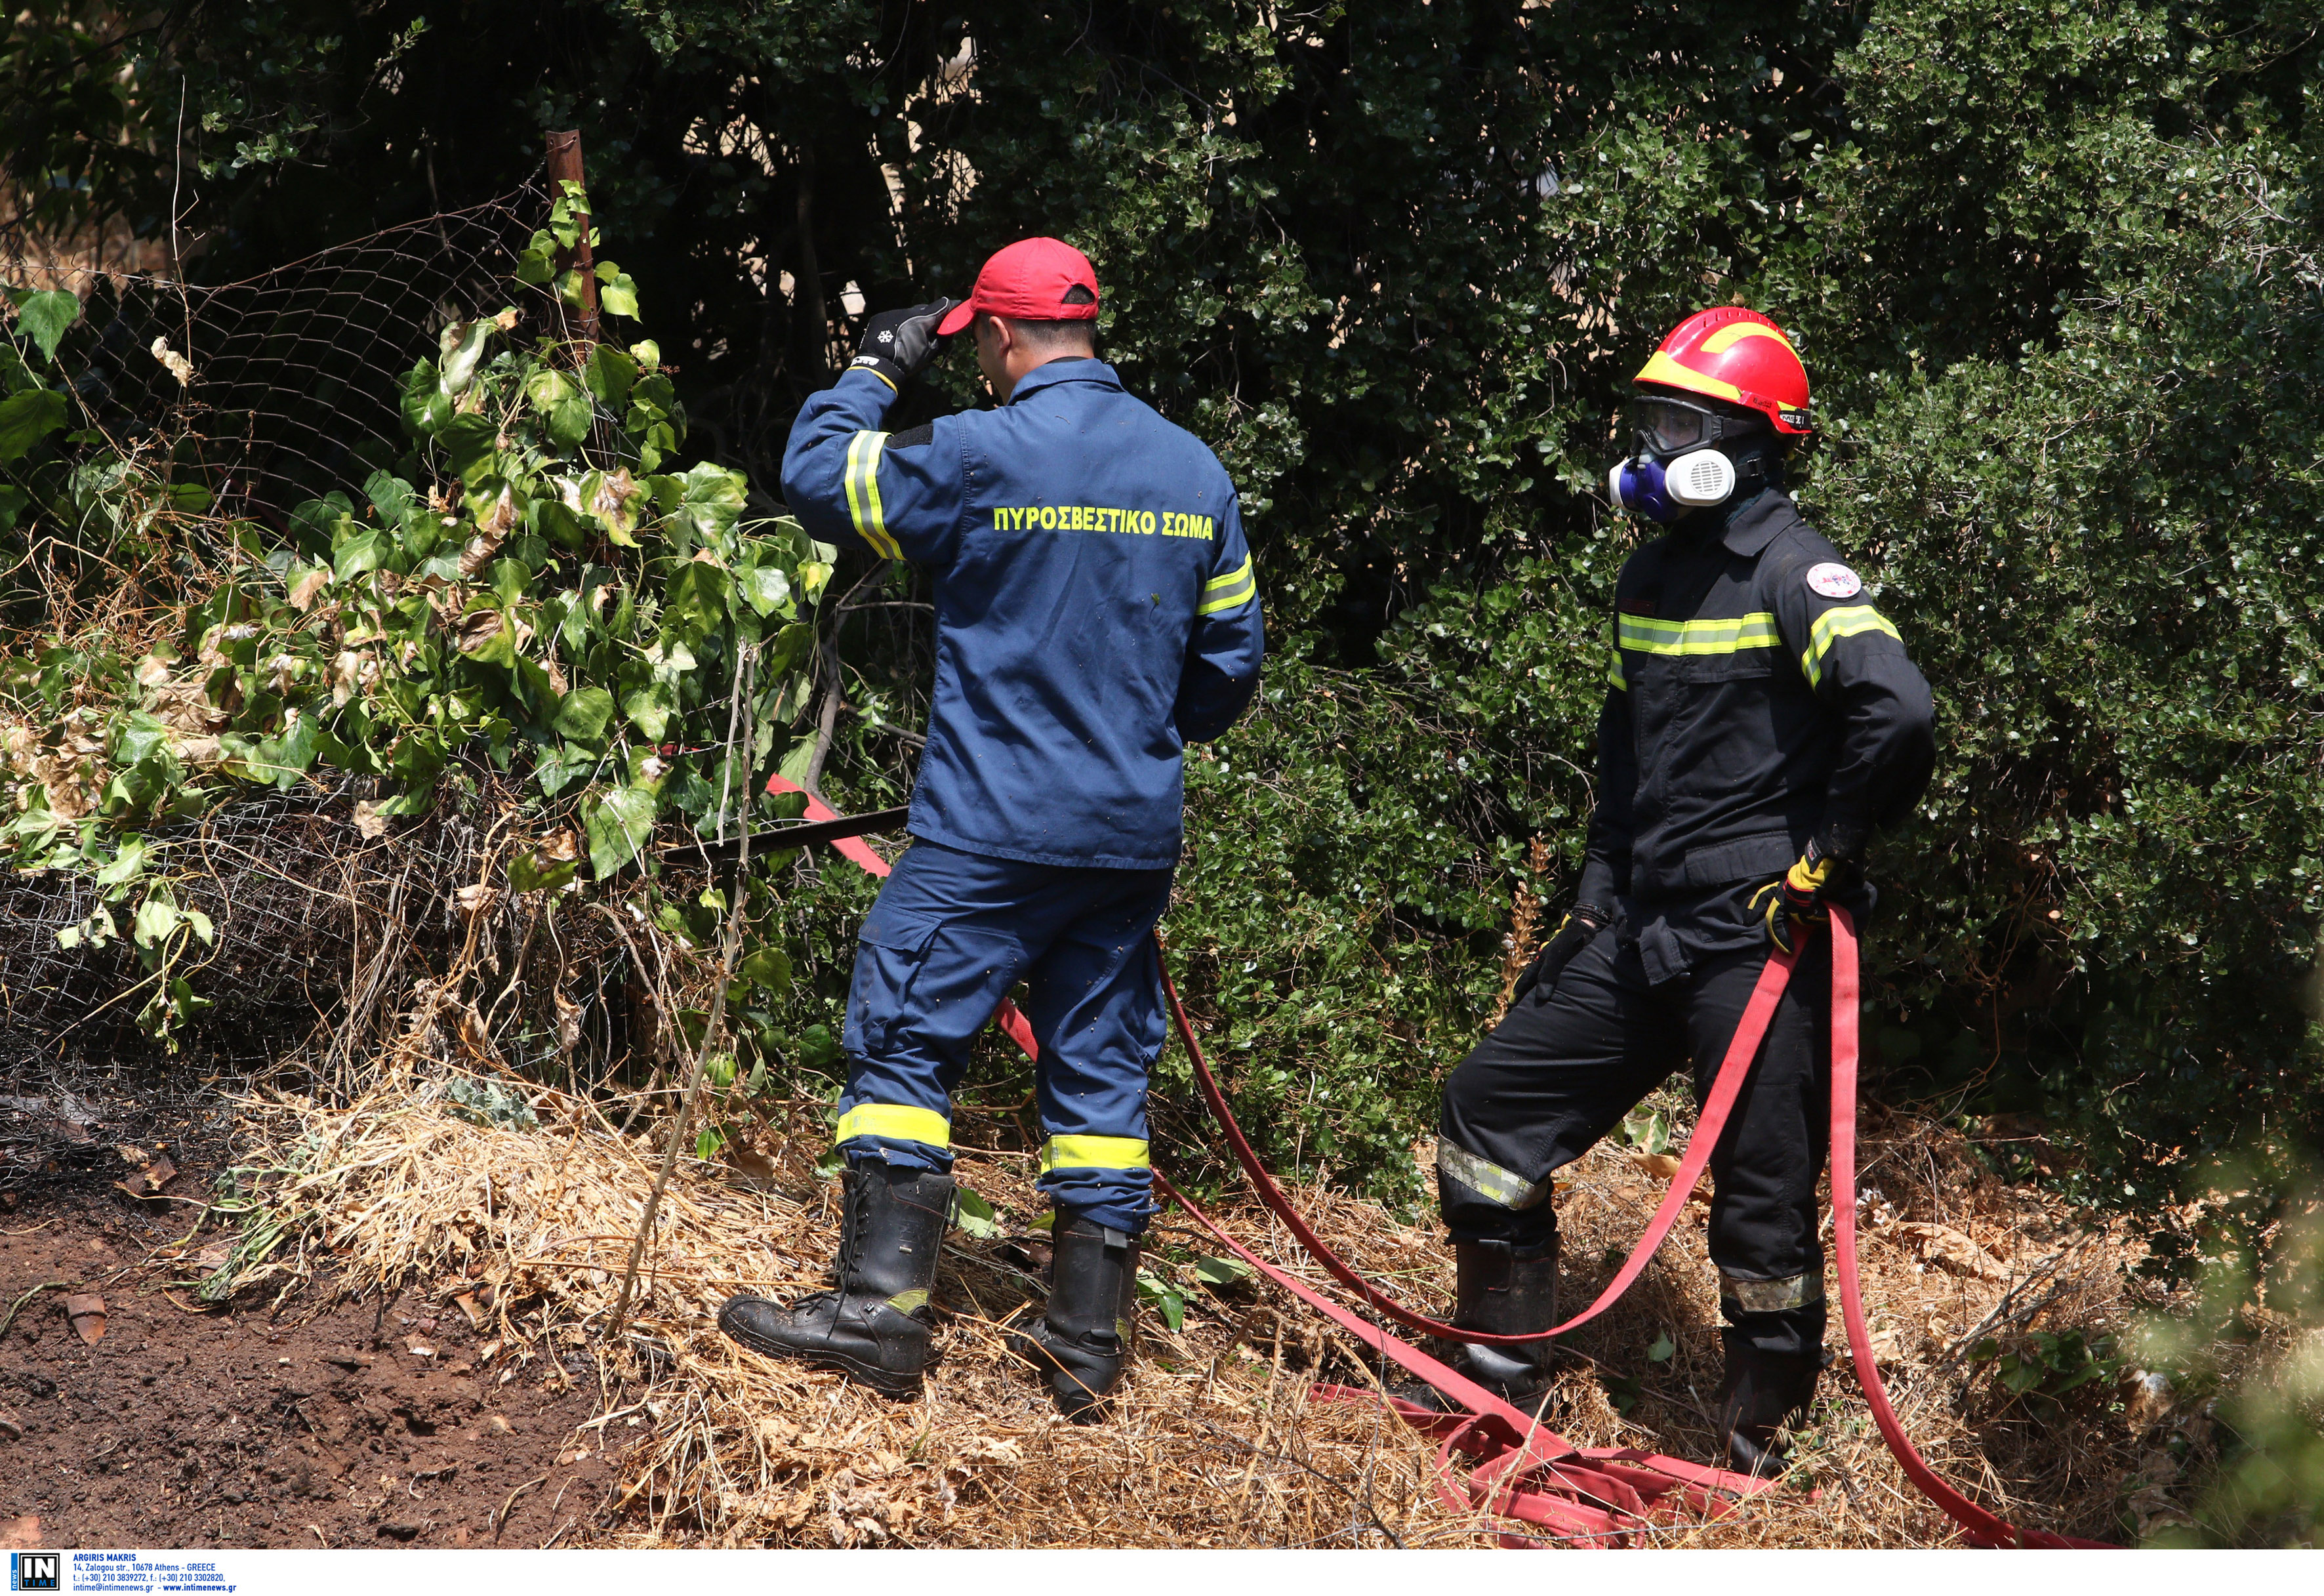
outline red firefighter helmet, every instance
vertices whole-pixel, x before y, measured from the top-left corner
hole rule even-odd
[[[1765,315],[1739,306],[1721,306],[1700,311],[1687,318],[1667,336],[1633,381],[1656,384],[1748,407],[1766,415],[1778,434],[1801,435],[1812,430],[1809,382],[1803,366],[1784,332]]]

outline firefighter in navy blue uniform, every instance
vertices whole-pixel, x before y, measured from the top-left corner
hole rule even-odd
[[[1782,484],[1783,450],[1809,427],[1807,376],[1787,338],[1757,312],[1724,306],[1682,323],[1639,374],[1630,419],[1638,448],[1609,484],[1624,509],[1671,527],[1628,559],[1617,582],[1607,695],[1599,728],[1599,788],[1576,902],[1527,972],[1504,1019],[1450,1075],[1443,1090],[1438,1160],[1441,1205],[1457,1252],[1456,1324],[1493,1333],[1526,1334],[1555,1324],[1557,1237],[1550,1177],[1606,1134],[1674,1067],[1691,1066],[1698,1095],[1707,1090],[1772,946],[1804,949],[1714,1154],[1709,1249],[1720,1273],[1726,1365],[1717,1414],[1724,1446],[1737,1467],[1765,1469],[1779,1460],[1782,1425],[1811,1399],[1822,1359],[1825,1309],[1816,1192],[1829,1134],[1829,938],[1804,941],[1827,900],[1866,911],[1873,899],[1858,864],[1870,835],[1910,812],[1933,765],[1932,699],[1896,632],[1838,551],[1803,521]],[[1549,1342],[1461,1350],[1470,1373],[1515,1396],[1543,1385]]]
[[[1167,905],[1182,839],[1183,746],[1225,732],[1255,693],[1263,652],[1259,607],[1233,485],[1210,449],[1130,394],[1093,349],[1098,284],[1085,257],[1056,239],[1027,239],[988,261],[968,302],[942,301],[873,318],[854,365],[798,416],[784,460],[785,498],[812,534],[920,565],[933,580],[937,652],[932,708],[908,826],[912,838],[862,928],[843,1041],[850,1069],[835,1139],[847,1161],[836,1289],[788,1308],[738,1296],[720,1315],[726,1332],[753,1349],[834,1369],[895,1397],[921,1389],[938,1245],[953,1204],[948,1108],[973,1038],[1018,982],[1027,983],[1045,1144],[1039,1184],[1055,1205],[1052,1284],[1045,1317],[1011,1344],[1043,1372],[1062,1410],[1093,1420],[1127,1358],[1140,1235],[1153,1209],[1144,1094],[1166,1035],[1154,927]],[[881,424],[899,390],[964,328],[1001,405],[891,435]]]

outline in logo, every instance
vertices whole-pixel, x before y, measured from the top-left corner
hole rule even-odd
[[[17,1591],[60,1591],[61,1552],[19,1552],[11,1554],[11,1590]]]

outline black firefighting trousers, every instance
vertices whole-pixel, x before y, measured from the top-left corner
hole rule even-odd
[[[1691,1065],[1698,1102],[1708,1090],[1766,962],[1766,946],[1702,955],[1688,975],[1649,985],[1637,947],[1618,922],[1573,956],[1554,983],[1530,991],[1445,1081],[1438,1160],[1443,1217],[1455,1241],[1503,1241],[1526,1252],[1554,1238],[1550,1175],[1583,1154],[1676,1067]],[[1829,1144],[1829,939],[1811,939],[1776,1009],[1760,1052],[1710,1160],[1715,1191],[1709,1219],[1709,1252],[1720,1270],[1723,1315],[1758,1350],[1781,1356],[1821,1348],[1824,1315],[1817,1185]]]

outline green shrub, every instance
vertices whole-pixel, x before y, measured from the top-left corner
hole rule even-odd
[[[1599,498],[1620,390],[1659,332],[1706,301],[1751,302],[1795,329],[1816,381],[1823,438],[1796,475],[1814,520],[1863,568],[1939,691],[1945,756],[1922,814],[1875,856],[1889,904],[1868,947],[1882,1089],[2046,1116],[2084,1195],[2143,1207],[2252,1125],[2316,1141],[2324,1047],[2299,1002],[2315,964],[2319,871],[2319,262],[2314,242],[2324,51],[2305,13],[2275,2],[1980,8],[1949,0],[1648,9],[1601,0],[1265,9],[1230,0],[1072,8],[961,0],[879,7],[583,3],[554,46],[514,0],[473,6],[461,29],[415,29],[419,0],[364,12],[281,0],[205,51],[170,27],[82,50],[27,28],[5,55],[11,168],[120,216],[162,215],[176,106],[140,84],[186,83],[208,203],[238,218],[200,269],[224,273],[508,186],[540,126],[581,125],[608,236],[639,240],[637,275],[692,318],[678,383],[716,458],[768,480],[790,413],[875,309],[960,287],[997,242],[1038,230],[1087,246],[1105,284],[1104,339],[1134,389],[1215,444],[1243,489],[1277,650],[1265,708],[1192,770],[1193,840],[1173,930],[1268,1146],[1399,1190],[1438,1075],[1487,1017],[1519,859],[1542,838],[1552,894],[1568,886],[1587,809],[1605,594],[1629,541]],[[840,632],[854,705],[829,774],[841,796],[887,797],[906,783],[926,643],[893,613]],[[826,1003],[853,886],[796,907]],[[956,357],[895,424],[973,393]],[[528,93],[406,94],[390,84],[493,85],[521,78]]]

